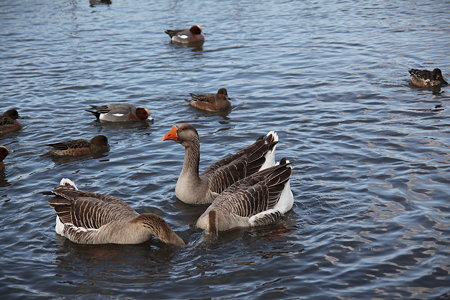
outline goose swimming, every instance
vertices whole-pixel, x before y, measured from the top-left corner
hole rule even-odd
[[[206,204],[210,203],[224,190],[235,182],[250,175],[275,164],[275,151],[278,141],[278,137],[276,133],[272,131],[256,140],[253,144],[232,155],[226,157],[213,164],[199,175],[200,149],[200,143],[199,136],[196,129],[190,124],[183,123],[173,126],[171,130],[161,139],[164,140],[173,140],[185,146],[184,163],[175,188],[175,193],[178,199],[189,204]]]
[[[238,181],[222,192],[199,218],[196,224],[197,227],[203,229],[208,233],[215,235],[219,232],[241,227],[251,227],[271,224],[276,222],[282,216],[292,208],[294,200],[290,187],[290,177],[292,170],[290,162],[283,158],[278,165],[265,169]]]
[[[45,192],[45,194],[54,195],[48,202],[55,210],[57,215],[55,229],[56,233],[67,238],[74,243],[83,244],[138,244],[150,240],[152,235],[165,243],[179,246],[185,246],[184,242],[170,227],[162,218],[154,214],[150,213],[139,214],[127,204],[121,200],[108,195],[88,192],[83,192],[78,190],[74,182],[68,179],[64,178],[56,188],[50,192]]]

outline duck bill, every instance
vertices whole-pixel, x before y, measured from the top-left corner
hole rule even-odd
[[[177,131],[177,127],[175,126],[173,126],[171,130],[165,135],[160,139],[164,141],[167,140],[177,140],[178,138]]]

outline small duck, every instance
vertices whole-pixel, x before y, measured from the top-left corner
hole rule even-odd
[[[78,156],[103,152],[107,150],[109,146],[107,137],[103,135],[97,135],[89,141],[82,139],[75,140],[71,140],[63,142],[45,145],[55,148],[47,153],[48,155],[60,157],[65,156]]]
[[[240,227],[250,227],[273,224],[282,216],[292,208],[294,200],[292,192],[290,188],[290,178],[292,171],[291,163],[287,159],[282,159],[279,164],[264,170],[257,172],[236,182],[221,193],[198,219],[196,226],[215,236],[221,231],[225,231]]]
[[[0,146],[0,171],[4,170],[4,163],[3,161],[5,158],[9,153],[8,149],[4,146]]]
[[[227,92],[226,88],[220,88],[216,94],[196,94],[190,93],[191,99],[187,100],[191,106],[195,107],[199,109],[214,112],[224,111],[229,110],[231,106]]]
[[[130,122],[143,121],[149,118],[150,112],[147,108],[141,107],[135,107],[134,105],[125,103],[118,103],[120,104],[100,105],[102,106],[91,105],[91,110],[85,110],[93,114],[94,114],[98,121],[114,122]]]
[[[139,214],[127,204],[121,200],[105,194],[87,192],[79,191],[74,182],[67,178],[63,178],[58,186],[50,192],[44,192],[44,194],[56,196],[47,201],[54,208],[57,215],[55,229],[56,233],[67,238],[74,243],[83,244],[139,244],[150,240],[152,236],[156,236],[162,242],[179,246],[185,246],[185,242],[178,236],[162,218],[157,215],[150,213]]]
[[[420,88],[429,87],[439,87],[443,85],[447,85],[448,84],[444,79],[441,70],[438,68],[436,68],[432,71],[426,70],[410,69],[409,71],[411,78],[411,83],[415,86]]]
[[[198,25],[194,25],[188,29],[182,29],[166,30],[165,33],[169,35],[171,39],[172,42],[182,44],[200,44],[204,42],[204,37],[202,34],[202,28]]]
[[[20,130],[22,127],[20,123],[17,120],[19,117],[18,111],[14,109],[10,109],[3,113],[3,114],[0,118],[0,134],[3,134],[11,132]]]

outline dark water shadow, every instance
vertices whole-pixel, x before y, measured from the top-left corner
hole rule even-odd
[[[48,154],[48,152],[42,155],[42,157],[47,157],[51,159],[56,165],[60,165],[77,161],[84,161],[92,159],[101,159],[102,161],[106,161],[109,154],[109,149],[102,152],[101,152],[93,154],[89,154],[78,156],[61,156],[61,157]]]
[[[411,88],[418,90],[424,90],[432,92],[433,95],[436,96],[440,96],[446,92],[444,91],[442,91],[442,87],[441,86],[431,87],[425,87],[421,88],[413,85],[409,80],[408,82],[408,86]]]
[[[186,50],[188,50],[195,53],[199,53],[199,54],[203,52],[203,43],[191,44],[179,44],[177,43],[169,42],[169,47],[175,50],[183,50],[183,52]]]
[[[91,245],[76,244],[65,238],[55,234],[55,239],[58,240],[59,246],[56,251],[56,263],[60,268],[66,268],[71,264],[75,269],[77,264],[82,265],[90,265],[94,266],[98,264],[101,265],[104,263],[111,264],[140,264],[145,261],[157,262],[159,264],[163,264],[171,261],[176,253],[182,248],[166,244],[154,238],[142,244],[130,245],[111,244]]]
[[[98,5],[104,5],[108,6],[112,4],[112,1],[110,0],[89,0],[89,5],[90,7],[94,7]]]
[[[1,169],[0,172],[0,187],[5,187],[10,185],[10,184],[7,180],[6,170],[5,169]]]

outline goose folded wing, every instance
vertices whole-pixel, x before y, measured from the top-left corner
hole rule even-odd
[[[80,227],[88,229],[98,229],[102,226],[122,218],[137,216],[138,214],[133,211],[124,210],[123,206],[106,203],[95,198],[85,197],[79,198],[74,201],[58,196],[57,196],[48,200],[49,204],[54,208],[61,221],[66,224],[68,223],[72,224],[76,227]]]
[[[73,189],[70,189],[64,186],[59,186],[54,189],[51,193],[72,201],[75,201],[80,198],[92,198],[97,200],[95,201],[103,202],[107,204],[112,204],[122,206],[122,209],[125,209],[131,212],[135,212],[128,204],[121,200],[109,195],[105,194],[93,193],[89,192],[85,192]]]

